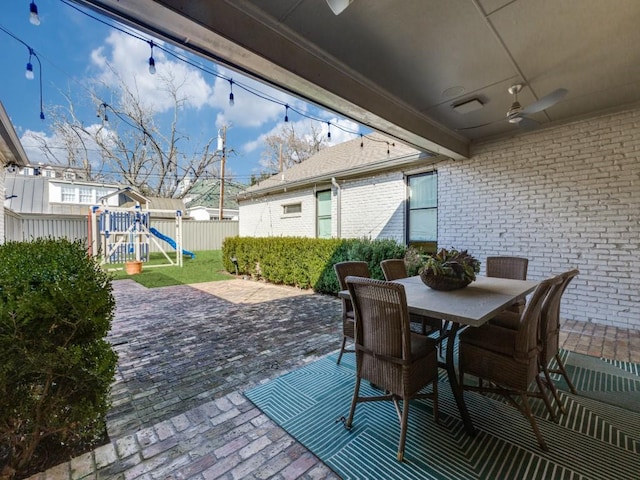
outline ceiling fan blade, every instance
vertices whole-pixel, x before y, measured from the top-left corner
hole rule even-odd
[[[560,88],[543,97],[537,101],[529,105],[522,110],[521,114],[524,115],[535,113],[542,111],[554,105],[562,99],[568,92],[565,88]]]
[[[520,129],[528,130],[532,130],[537,128],[541,125],[536,120],[526,117],[522,117],[521,121],[517,124]]]

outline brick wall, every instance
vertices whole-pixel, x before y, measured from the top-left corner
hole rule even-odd
[[[529,278],[538,279],[576,267],[581,271],[563,298],[562,318],[640,329],[640,108],[508,138],[480,143],[473,146],[471,159],[439,163],[439,245],[467,248],[481,259],[494,254],[521,255],[530,258]]]

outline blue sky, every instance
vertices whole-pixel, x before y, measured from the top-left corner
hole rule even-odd
[[[33,137],[44,138],[55,151],[60,142],[52,132],[49,112],[58,105],[67,106],[65,95],[73,96],[78,115],[85,127],[97,126],[100,121],[88,94],[91,83],[99,82],[109,85],[115,81],[109,66],[129,85],[135,85],[141,99],[157,111],[160,121],[169,121],[168,101],[159,88],[162,76],[170,75],[185,82],[181,93],[187,98],[179,119],[179,130],[190,137],[181,144],[188,153],[190,144],[197,145],[216,135],[220,126],[227,125],[227,147],[237,153],[228,158],[226,170],[236,181],[247,183],[251,174],[261,172],[260,157],[263,137],[279,130],[284,118],[286,104],[320,121],[313,121],[290,110],[288,116],[296,131],[302,135],[313,127],[326,133],[329,121],[331,125],[331,146],[369,132],[355,123],[323,110],[222,67],[187,53],[123,26],[119,27],[187,57],[206,71],[194,67],[167,54],[159,48],[153,48],[157,71],[155,75],[148,73],[149,44],[102,23],[80,12],[78,5],[62,0],[36,0],[41,22],[38,27],[29,23],[29,0],[3,0],[0,4],[0,26],[31,47],[36,53],[42,65],[42,79],[45,120],[40,120],[39,67],[37,60],[32,60],[35,80],[26,80],[25,69],[29,56],[29,48],[0,29],[0,59],[4,69],[0,77],[0,99],[8,113],[32,163],[47,162]],[[229,79],[233,79],[234,106],[229,105]],[[244,86],[274,100],[269,102],[239,87]],[[89,10],[91,15],[113,25],[118,24]]]

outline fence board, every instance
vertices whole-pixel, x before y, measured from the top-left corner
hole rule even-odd
[[[4,215],[6,240],[27,241],[43,237],[66,238],[73,240],[82,240],[86,245],[88,234],[87,217],[39,216],[24,217],[6,209]],[[225,237],[238,235],[238,221],[205,221],[183,220],[182,224],[183,232],[183,248],[190,251],[205,250],[220,250]],[[176,230],[176,220],[155,219],[151,217],[151,226],[155,227],[158,231],[175,240]],[[152,241],[150,251],[155,252],[160,251]],[[167,243],[165,251],[172,250]]]

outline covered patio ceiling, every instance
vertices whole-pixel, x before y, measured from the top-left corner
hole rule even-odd
[[[324,0],[75,0],[136,27],[348,117],[420,149],[459,158],[468,158],[470,141],[501,135],[510,135],[527,128],[537,128],[640,102],[640,2],[636,0],[447,0],[354,0],[341,14],[335,15]],[[509,123],[505,116],[514,99],[507,89],[516,83],[525,85],[517,98],[524,108],[562,88],[567,91],[554,105],[529,115],[521,123]],[[459,111],[454,106],[476,100]]]

